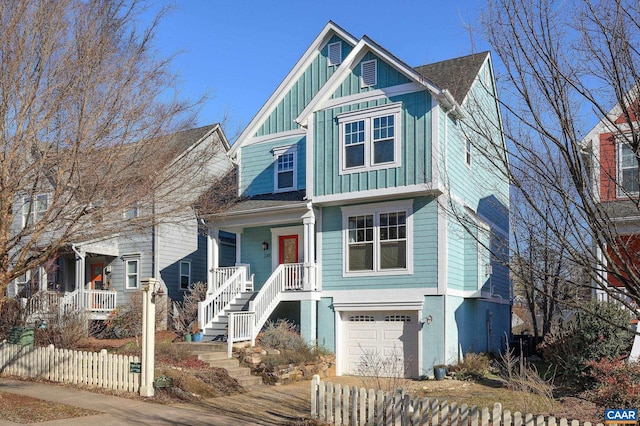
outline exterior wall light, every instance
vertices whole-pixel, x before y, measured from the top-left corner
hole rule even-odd
[[[267,251],[269,249],[269,245],[265,240],[262,244],[262,247],[263,251]]]

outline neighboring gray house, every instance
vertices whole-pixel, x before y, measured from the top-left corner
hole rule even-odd
[[[103,319],[117,306],[128,303],[130,296],[140,290],[141,279],[148,277],[159,278],[171,300],[181,300],[184,292],[192,282],[207,280],[207,238],[200,227],[193,208],[194,203],[215,179],[227,173],[233,167],[227,155],[229,145],[219,123],[177,133],[162,143],[171,144],[177,155],[168,167],[178,162],[188,162],[202,149],[212,149],[213,157],[206,167],[194,167],[193,174],[189,176],[190,182],[195,179],[195,186],[189,184],[189,190],[181,193],[182,183],[178,181],[168,183],[166,190],[175,193],[176,202],[185,208],[173,209],[170,215],[163,213],[163,206],[134,206],[117,219],[122,222],[121,232],[96,241],[81,241],[65,246],[47,263],[15,280],[8,288],[9,296],[31,299],[30,308],[33,312],[46,310],[52,302],[87,310],[91,319]],[[226,234],[218,236],[227,242],[221,255],[222,262],[229,257],[227,250],[235,254],[234,237]],[[46,194],[42,194],[42,202],[46,204]],[[152,210],[141,214],[143,207]],[[149,219],[154,217],[155,225]],[[194,192],[192,188],[202,188]]]

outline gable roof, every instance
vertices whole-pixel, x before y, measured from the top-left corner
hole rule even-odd
[[[440,88],[448,90],[458,104],[462,104],[474,81],[480,69],[489,55],[488,51],[478,53],[420,66],[414,68],[417,72],[432,82]]]
[[[401,60],[365,35],[357,44],[312,100],[299,115],[296,119],[297,123],[303,126],[306,126],[306,121],[312,112],[329,99],[341,83],[347,74],[351,72],[367,52],[371,52],[392,66],[397,70],[415,83],[425,87],[437,96],[450,96],[447,92],[443,92],[427,79]],[[450,103],[455,104],[452,98]]]
[[[253,134],[276,107],[280,101],[292,87],[301,74],[311,62],[316,54],[330,39],[333,35],[337,35],[351,45],[356,45],[357,39],[332,21],[329,21],[323,29],[310,45],[305,52],[265,103],[239,136],[229,151],[231,158],[239,148],[241,144],[236,142],[249,138]]]

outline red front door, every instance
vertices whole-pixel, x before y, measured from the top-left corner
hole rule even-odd
[[[104,263],[95,263],[91,265],[90,276],[91,274],[90,281],[90,289],[95,290],[102,290],[104,282],[103,279],[103,275]]]
[[[279,264],[288,263],[298,263],[298,235],[288,235],[284,236],[279,236]]]

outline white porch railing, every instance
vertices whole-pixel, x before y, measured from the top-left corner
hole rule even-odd
[[[27,305],[28,315],[51,313],[53,310],[58,309],[60,313],[67,313],[76,310],[83,310],[93,312],[110,312],[116,308],[117,298],[117,292],[108,290],[85,290],[82,292],[76,290],[69,293],[65,293],[42,291],[37,293],[32,296]]]
[[[280,264],[267,280],[253,300],[249,302],[249,308],[247,312],[229,314],[229,323],[227,336],[228,348],[228,355],[231,356],[233,343],[237,342],[250,341],[253,346],[257,335],[275,308],[281,300],[282,293],[286,291],[315,290],[312,274],[315,274],[315,265],[306,265],[302,263]]]
[[[212,294],[226,282],[239,270],[243,268],[246,270],[245,274],[246,278],[250,276],[250,272],[249,265],[240,264],[230,267],[220,267],[216,268],[211,271],[212,277],[212,286],[208,290],[208,294]],[[246,280],[247,287],[246,291],[253,291],[253,280]]]
[[[248,312],[230,312],[228,315],[228,343],[227,354],[230,359],[232,357],[233,342],[251,341],[252,347],[255,343],[255,338],[258,333],[254,333],[255,327],[255,313],[247,311]]]
[[[229,276],[225,282],[220,285],[203,301],[198,303],[198,320],[201,327],[205,328],[211,324],[215,319],[224,314],[229,304],[235,300],[243,291],[246,291],[246,283],[249,281],[247,275],[247,268],[243,266],[233,267],[236,270]]]

